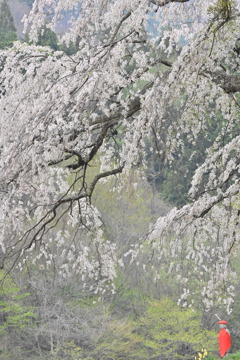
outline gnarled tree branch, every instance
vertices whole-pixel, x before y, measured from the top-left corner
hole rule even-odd
[[[214,72],[206,71],[205,72],[201,74],[205,76],[210,76],[211,80],[216,84],[220,86],[225,92],[229,94],[239,92],[240,90],[240,74],[233,75],[224,73],[225,72],[217,71]]]
[[[189,0],[151,0],[151,3],[153,3],[158,6],[161,7],[162,7],[170,3],[179,2],[177,3],[182,3],[189,2]]]

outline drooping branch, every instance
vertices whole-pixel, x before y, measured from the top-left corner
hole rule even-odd
[[[121,173],[124,167],[124,163],[123,165],[115,169],[101,173],[95,176],[95,178],[93,180],[89,189],[89,197],[90,199],[92,195],[94,190],[97,183],[100,179],[104,178]]]
[[[119,106],[117,110],[110,116],[101,116],[94,121],[91,125],[94,125],[108,123],[108,127],[111,126],[115,125],[116,121],[118,122],[124,115],[127,119],[129,118],[139,111],[141,107],[141,104],[139,95],[141,95],[145,94],[147,90],[151,88],[153,86],[153,82],[149,82],[151,83],[146,84],[142,90],[141,90],[137,96],[130,101],[127,112],[123,115],[124,114],[124,110],[122,106]]]
[[[74,203],[78,202],[83,199],[88,199],[91,204],[91,198],[97,183],[100,179],[105,178],[121,173],[123,169],[125,164],[124,164],[116,168],[99,174],[95,176],[90,185],[88,189],[81,191],[77,194],[66,196],[61,197],[42,217],[34,226],[27,230],[19,240],[15,243],[13,247],[11,245],[7,251],[7,258],[16,254],[18,258],[21,252],[30,249],[32,245],[38,242],[42,243],[43,237],[49,230],[55,226],[64,215],[69,212],[72,207]],[[64,204],[68,204],[67,209],[63,208],[58,215],[58,212]],[[15,247],[20,243],[20,250]],[[57,221],[55,225],[52,225],[53,221]]]
[[[239,193],[239,189],[238,189],[231,191],[231,187],[226,193],[219,194],[218,196],[212,198],[212,199],[205,208],[201,211],[197,213],[193,214],[193,218],[202,218],[206,216],[216,205],[222,202],[226,199]]]
[[[220,223],[227,212],[232,216],[229,228],[238,224],[235,218],[239,187],[238,144],[230,146],[218,156],[213,157],[233,136],[239,111],[228,94],[238,93],[240,88],[240,75],[236,72],[230,74],[217,64],[227,64],[228,69],[238,69],[239,19],[234,18],[235,14],[209,14],[209,0],[171,0],[127,1],[107,0],[102,2],[84,1],[85,9],[73,17],[66,39],[79,45],[77,52],[70,57],[31,46],[15,46],[7,53],[6,66],[2,73],[6,79],[0,86],[6,93],[2,102],[4,110],[1,122],[1,182],[8,191],[1,194],[1,222],[0,247],[2,241],[6,259],[23,262],[35,246],[41,251],[52,237],[49,247],[55,251],[55,241],[60,250],[73,240],[79,231],[79,238],[75,240],[79,248],[89,240],[84,229],[90,230],[91,240],[97,240],[96,246],[99,268],[98,278],[101,278],[105,260],[101,256],[101,240],[102,224],[99,211],[95,207],[93,195],[99,190],[101,180],[122,173],[125,161],[128,167],[142,171],[158,153],[163,163],[172,163],[182,155],[186,156],[197,148],[198,140],[207,148],[202,154],[194,179],[191,203],[173,211],[163,219],[159,220],[154,236],[163,244],[165,235],[170,249],[168,231],[175,233],[177,246],[181,235],[186,243],[185,230],[193,233],[196,243],[193,247],[197,251],[197,238],[206,231],[202,224],[211,224],[212,220]],[[34,32],[39,26],[37,13],[30,16]],[[186,50],[176,53],[174,44],[178,44],[182,38]],[[236,237],[233,230],[229,237],[230,253]],[[225,24],[230,19],[237,22],[230,31]],[[185,178],[190,181],[192,176],[188,163]],[[208,226],[206,238],[210,244],[212,228]],[[214,35],[214,41],[210,42],[212,34],[221,28],[221,36]],[[215,124],[216,111],[224,119]],[[154,32],[153,37],[147,24],[149,20]],[[60,1],[59,14],[66,4]],[[71,268],[70,259],[61,259]],[[41,18],[45,19],[45,13],[39,9]],[[98,170],[99,161],[105,170]],[[149,6],[160,11],[150,11]],[[218,135],[224,133],[224,141]]]
[[[102,145],[105,137],[110,126],[109,124],[106,124],[102,129],[95,142],[92,146],[92,148],[90,152],[86,158],[85,159],[81,153],[81,151],[71,150],[66,149],[66,153],[67,152],[73,155],[77,156],[78,160],[77,163],[71,164],[66,166],[70,169],[76,169],[82,166],[86,165],[91,161],[98,151],[99,149]]]
[[[119,30],[123,22],[128,19],[131,15],[131,12],[130,11],[126,13],[121,20],[117,26],[110,40],[110,46],[112,46]]]
[[[235,93],[240,91],[240,76],[239,74],[233,75],[224,73],[224,72],[219,71],[211,72],[207,71],[202,74],[202,75],[206,76],[208,75],[214,83],[218,85],[228,94],[230,94]]]
[[[65,148],[65,150],[69,155],[65,156],[62,160],[53,161],[48,164],[51,165],[56,165],[75,156],[77,157],[77,162],[67,165],[67,168],[75,170],[83,166],[88,164],[94,157],[102,145],[105,138],[109,129],[115,125],[118,124],[119,120],[123,117],[123,113],[124,109],[120,106],[111,116],[99,116],[99,118],[90,125],[95,126],[95,129],[100,128],[100,132],[96,140],[93,144],[89,146],[91,150],[87,156],[83,156],[82,151],[78,150],[69,149]],[[125,115],[126,118],[129,118],[138,112],[141,108],[141,104],[139,96],[135,96],[137,97],[133,98],[129,105],[127,113]],[[144,86],[144,88],[140,91],[140,95],[145,94],[147,90],[153,86],[152,81]],[[171,66],[171,63],[165,60],[160,59],[165,63],[166,66]],[[79,135],[77,131],[71,138],[72,140]]]
[[[170,3],[175,3],[173,2],[182,3],[189,2],[189,0],[151,0],[151,2],[160,7],[162,7]]]

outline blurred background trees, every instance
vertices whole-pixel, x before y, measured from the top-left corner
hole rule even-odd
[[[16,28],[15,27],[13,18],[8,4],[6,0],[4,0],[0,2],[0,49],[10,46],[14,43],[13,42],[17,40]]]

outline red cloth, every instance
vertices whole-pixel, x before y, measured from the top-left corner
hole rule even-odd
[[[219,339],[219,346],[220,356],[223,357],[230,348],[232,346],[230,333],[224,328],[219,331],[218,341]]]

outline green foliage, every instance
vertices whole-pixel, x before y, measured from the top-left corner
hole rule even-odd
[[[77,51],[78,50],[74,43],[71,41],[67,46],[65,43],[61,44],[59,44],[59,50],[63,51],[65,53],[70,56],[71,55],[75,54]]]
[[[64,355],[66,359],[73,360],[77,360],[79,359],[81,355],[82,349],[72,341],[71,341],[64,343]]]
[[[0,49],[1,49],[12,46],[13,42],[17,40],[17,37],[16,32],[13,32],[9,31],[5,33],[1,32],[0,33]]]
[[[146,359],[146,355],[141,348],[142,337],[134,332],[134,328],[133,323],[127,320],[116,320],[111,322],[108,326],[106,330],[103,334],[98,340],[95,350],[89,359],[97,359],[120,360],[132,359],[136,358],[141,359]]]
[[[46,359],[51,360],[65,359],[63,360],[79,360],[83,358],[81,356],[82,352],[82,348],[72,340],[68,340],[70,341],[65,341],[60,347],[51,352],[51,354],[48,354],[46,358],[45,357],[43,358],[45,359],[41,358],[35,360],[42,360]]]
[[[209,5],[208,11],[210,15],[211,13],[214,17],[215,18],[223,19],[224,20],[228,20],[232,17],[234,9],[236,4],[235,0],[217,0],[215,4],[210,6]]]
[[[121,243],[122,250],[125,251],[129,248],[130,243],[138,241],[140,237],[148,231],[148,224],[156,219],[156,215],[149,211],[153,200],[153,196],[146,181],[142,180],[139,172],[130,171],[128,175],[125,175],[126,184],[121,193],[118,193],[114,190],[116,179],[111,179],[104,182],[99,182],[95,192],[93,195],[93,201],[99,209],[101,213],[108,230],[108,236],[113,237],[114,241]]]
[[[149,182],[154,185],[154,188],[159,191],[164,200],[171,204],[178,206],[181,206],[189,202],[188,192],[191,186],[191,179],[199,163],[200,165],[203,161],[205,149],[209,146],[209,142],[202,136],[194,147],[190,143],[186,137],[183,137],[184,149],[183,154],[179,149],[179,153],[176,153],[174,158],[171,164],[162,162],[161,158],[157,157],[152,157],[149,153],[149,159],[148,163],[147,176]],[[214,138],[215,133],[212,128],[211,136]]]
[[[0,334],[5,334],[8,329],[11,328],[18,330],[25,327],[29,325],[36,316],[33,311],[33,307],[29,307],[23,304],[25,298],[29,296],[29,293],[22,293],[19,288],[14,281],[10,276],[4,277],[3,270],[0,274],[1,285],[0,290]]]
[[[183,309],[178,306],[168,297],[159,301],[155,300],[149,301],[146,311],[142,316],[134,321],[130,319],[119,319],[111,320],[106,326],[105,330],[99,338],[93,350],[83,351],[81,359],[86,359],[131,360],[148,360],[160,358],[163,360],[172,360],[192,358],[205,346],[209,351],[217,349],[217,338],[216,333],[206,330],[202,328],[199,314],[191,309]]]
[[[225,357],[229,360],[240,360],[240,352],[236,352],[238,353],[230,354],[232,353],[228,354],[228,357]],[[204,359],[207,360],[217,360],[220,358],[217,356],[209,355]]]
[[[127,277],[125,274],[119,272],[119,273],[115,281],[116,291],[115,297],[112,301],[111,305],[111,309],[114,313],[125,316],[129,315],[135,319],[138,318],[145,308],[146,296],[142,290],[141,287],[131,286],[128,284]]]
[[[0,11],[0,31],[2,32],[6,32],[10,31],[12,32],[16,31],[14,24],[13,18],[8,4],[6,0],[2,1],[4,2],[1,2]]]
[[[6,0],[4,0],[4,1],[0,3],[0,49],[11,46],[17,39],[16,29],[14,25],[14,21],[12,16],[10,10],[9,6]]]
[[[180,150],[176,151],[174,158],[171,163],[164,163],[160,157],[152,157],[150,153],[149,156],[147,174],[148,181],[153,184],[156,190],[159,191],[163,199],[169,203],[178,206],[182,206],[191,201],[188,192],[191,186],[192,178],[197,167],[203,163],[206,149],[210,147],[218,137],[222,139],[223,145],[232,139],[240,131],[239,122],[237,122],[231,132],[228,132],[228,120],[224,118],[220,111],[216,110],[213,118],[206,114],[208,118],[208,125],[206,129],[202,129],[197,139],[193,142],[189,141],[188,137],[184,134],[181,138],[184,145],[183,147],[183,151]],[[172,109],[173,113],[172,116],[180,116],[175,109]],[[153,138],[151,144],[150,142],[149,147],[153,146],[154,140]],[[207,176],[205,181],[208,181]],[[204,186],[199,191],[203,190]]]
[[[60,44],[57,37],[56,33],[49,28],[46,24],[42,29],[40,32],[38,40],[37,45],[43,46],[47,46],[54,50],[55,51],[62,51],[68,55],[72,55],[77,52],[77,49],[73,42],[70,42],[69,46],[64,43]],[[25,38],[26,42],[30,43],[30,41],[28,36],[27,34]]]
[[[240,360],[240,351],[234,354],[229,354],[229,355],[228,359],[231,360]]]
[[[161,359],[183,359],[190,355],[194,355],[199,349],[206,348],[210,350],[216,349],[216,334],[201,327],[200,314],[190,308],[186,309],[183,309],[178,306],[169,298],[166,298],[159,301],[151,301],[146,313],[137,324],[137,332],[145,338],[144,345],[148,350],[150,358],[161,354]]]
[[[54,50],[59,50],[58,42],[56,33],[54,33],[51,29],[46,26],[41,30],[39,37],[38,43],[37,44],[41,46],[48,46]]]

